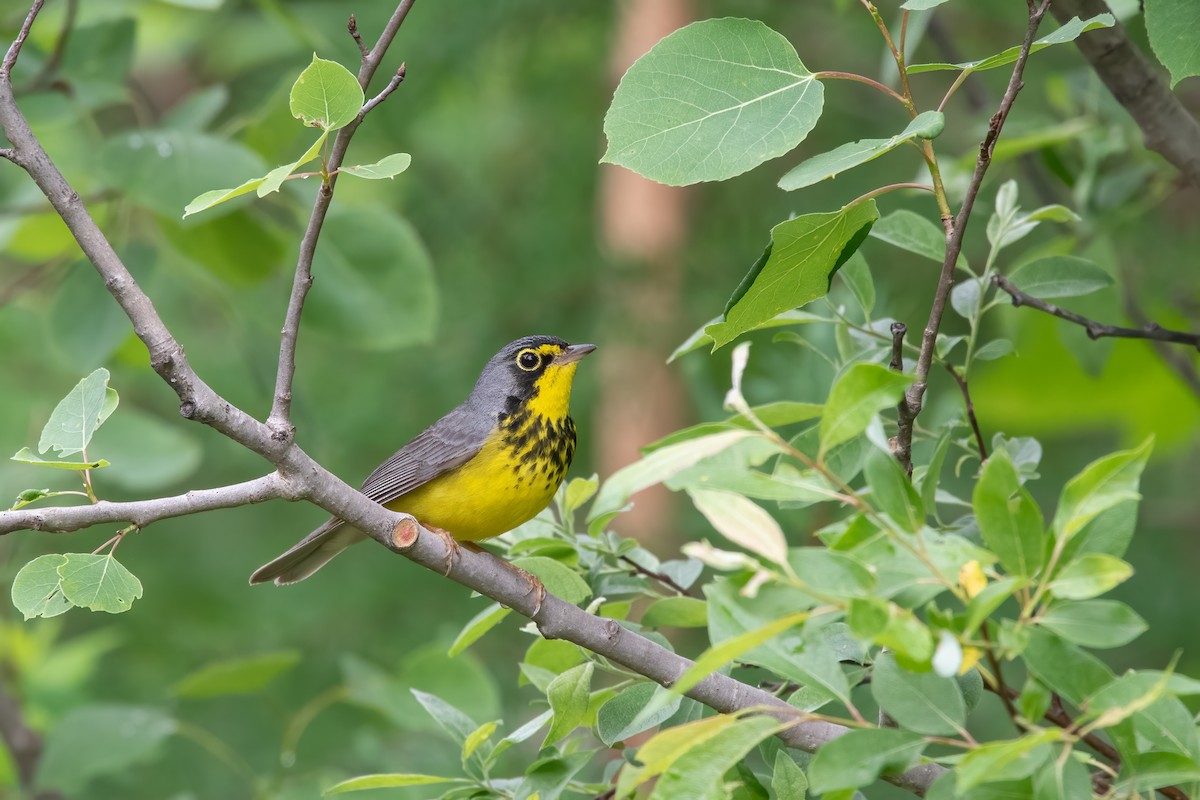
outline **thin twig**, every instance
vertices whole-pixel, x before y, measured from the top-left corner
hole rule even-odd
[[[1151,323],[1142,328],[1128,328],[1101,323],[1030,295],[1020,290],[1002,275],[993,275],[992,284],[1011,295],[1013,306],[1028,306],[1082,326],[1089,337],[1094,340],[1107,337],[1120,338],[1142,339],[1186,345],[1200,350],[1200,334],[1173,330]]]
[[[680,596],[695,597],[689,590],[679,584],[667,575],[647,569],[626,555],[621,555],[620,559],[631,566],[638,573],[646,577],[653,579],[677,592]]]
[[[29,34],[32,25],[44,5],[44,0],[35,0],[20,29],[17,36],[10,46],[0,64],[0,81],[7,82],[11,81],[11,71]]]
[[[368,54],[368,49],[365,44],[358,29],[357,22],[355,15],[350,14],[347,26],[348,31],[356,43],[360,51],[360,58],[365,59]]]
[[[290,419],[293,382],[300,321],[306,297],[313,282],[312,265],[318,240],[336,185],[336,174],[331,174],[327,182],[323,182],[317,192],[310,218],[300,245],[292,289],[280,338],[280,349],[273,402],[267,421],[275,440],[284,443],[292,441],[295,432]],[[415,0],[401,0],[374,46],[364,54],[357,79],[364,90],[368,87],[384,56]],[[364,108],[351,123],[339,130],[324,166],[329,173],[334,173],[341,165],[350,142],[365,114]],[[375,102],[382,100],[390,90],[386,89]],[[358,31],[356,23],[351,29],[351,35]],[[402,79],[402,71],[396,74]]]
[[[370,100],[366,102],[360,111],[359,115],[360,119],[364,117],[391,94],[403,81],[406,75],[406,63],[401,63],[396,72],[387,85],[380,93]]]
[[[867,192],[851,201],[848,205],[852,205],[874,197],[900,189],[914,189],[923,190],[932,193],[937,193],[935,187],[928,184],[917,183],[913,182],[905,182],[882,186]]]
[[[1193,357],[1177,348],[1171,347],[1169,342],[1152,341],[1152,345],[1162,359],[1190,388],[1200,399],[1200,373],[1197,369]],[[1152,324],[1142,309],[1132,290],[1127,288],[1124,301],[1125,313],[1137,324],[1145,328]]]
[[[987,461],[988,454],[977,418],[969,390],[967,379],[949,362],[941,362],[957,383],[963,397],[968,420],[973,430],[980,453],[981,461]]]
[[[58,70],[66,53],[66,49],[78,10],[78,0],[68,0],[62,28],[52,53],[30,85],[34,89],[43,88],[50,84],[50,80]]]
[[[952,285],[954,272],[974,203],[991,160],[996,143],[1017,96],[1023,85],[1022,78],[1031,47],[1041,21],[1049,6],[1049,0],[1042,0],[1038,5],[1030,1],[1027,30],[1005,92],[998,109],[991,119],[985,137],[981,143],[975,167],[959,212],[947,227],[946,252],[935,293],[928,321],[922,336],[921,349],[916,368],[916,379],[907,391],[899,413],[898,457],[905,469],[911,473],[911,446],[914,422],[921,411],[929,374],[936,348],[936,340]]]
[[[893,89],[880,82],[860,74],[838,71],[820,71],[812,74],[815,79],[831,79],[848,80],[870,86],[904,104],[905,98]]]
[[[890,330],[892,337],[892,350],[891,359],[889,363],[889,368],[894,371],[903,372],[903,351],[905,344],[905,336],[907,332],[907,326],[904,322],[891,322]]]

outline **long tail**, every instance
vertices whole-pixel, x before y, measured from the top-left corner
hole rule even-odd
[[[257,569],[250,577],[250,584],[274,581],[276,585],[284,585],[298,582],[312,575],[347,547],[368,538],[355,529],[347,526],[335,517],[313,531],[289,550]]]

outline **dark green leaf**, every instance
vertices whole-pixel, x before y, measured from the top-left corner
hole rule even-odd
[[[843,207],[837,212],[808,214],[781,223],[772,229],[772,244],[768,258],[759,260],[733,296],[722,321],[707,327],[705,331],[714,340],[714,349],[729,343],[742,334],[769,322],[782,312],[804,305],[828,293],[833,275],[854,253],[879,215],[873,199]]]
[[[649,800],[674,800],[681,797],[690,800],[724,800],[725,794],[722,778],[725,773],[745,757],[756,745],[781,727],[778,721],[769,716],[743,717],[710,738],[698,742],[677,758],[660,777]]]
[[[1200,6],[1189,0],[1154,0],[1144,8],[1146,30],[1151,46],[1159,60],[1170,71],[1172,88],[1186,77],[1200,74],[1200,48],[1196,47],[1195,32],[1200,29]]]
[[[1114,285],[1114,280],[1108,272],[1090,260],[1073,256],[1050,256],[1022,264],[1011,274],[1010,280],[1021,291],[1038,298],[1054,298],[1082,296]]]
[[[864,432],[874,414],[899,402],[908,386],[912,383],[912,377],[904,374],[895,372],[877,364],[859,363],[851,366],[840,375],[831,388],[820,426],[820,454],[821,458],[834,446]]]
[[[871,686],[873,694],[880,707],[902,727],[921,734],[952,735],[961,731],[966,720],[966,708],[961,689],[954,679],[930,673],[914,673],[900,668],[892,654],[885,653],[876,660],[872,673]]]
[[[1176,753],[1160,752],[1138,754],[1123,766],[1122,777],[1113,787],[1114,791],[1122,794],[1130,792],[1143,792],[1166,786],[1200,781],[1200,764],[1191,758]]]
[[[1112,14],[1101,14],[1084,21],[1074,17],[1050,34],[1036,39],[1029,51],[1034,53],[1049,46],[1073,41],[1085,32],[1098,28],[1111,27],[1115,22]],[[983,59],[955,64],[945,63],[929,63],[908,65],[908,73],[915,74],[938,70],[964,70],[979,71],[1004,66],[1016,61],[1021,51],[1021,46],[1016,45],[997,54]]]
[[[665,37],[633,64],[621,80],[605,118],[604,129],[609,145],[603,161],[619,164],[663,184],[678,185],[730,178],[791,150],[807,136],[821,114],[824,88],[802,64],[790,42],[760,22],[726,17],[693,23]]]
[[[535,575],[544,585],[548,593],[555,595],[571,603],[578,604],[591,596],[591,590],[587,583],[574,571],[555,560],[541,556],[514,559],[513,564]]]
[[[881,218],[871,229],[870,236],[881,240],[901,249],[927,258],[940,264],[944,261],[946,235],[938,226],[927,218],[912,211],[901,209]]]
[[[867,565],[852,555],[819,547],[789,548],[788,562],[799,580],[802,588],[811,589],[816,593],[838,597],[861,597],[870,593],[875,586],[875,578]]]
[[[707,605],[704,601],[694,598],[681,596],[661,599],[656,601],[646,609],[642,619],[642,625],[649,627],[704,627],[707,623]]]
[[[784,175],[777,184],[785,191],[793,191],[839,175],[848,170],[868,162],[914,139],[931,139],[939,136],[944,127],[944,115],[938,111],[925,111],[910,121],[904,131],[888,139],[865,139],[844,144],[831,151],[810,157]]]
[[[776,797],[780,799],[787,798],[797,800],[801,800],[805,798],[808,785],[807,777],[803,771],[785,750],[780,749],[775,756],[771,783],[771,787]]]
[[[924,523],[923,503],[913,483],[895,458],[876,448],[871,448],[864,465],[864,471],[871,494],[872,503],[891,518],[903,530],[914,532],[920,530]]]
[[[1015,576],[1026,577],[1034,575],[1042,565],[1045,539],[1041,511],[1027,490],[1022,486],[1006,451],[1000,451],[992,454],[985,464],[973,494],[973,506],[983,540],[990,550],[996,554],[1007,571]]]
[[[1050,743],[1061,739],[1062,732],[1058,727],[1030,733],[1020,739],[990,742],[968,752],[957,765],[957,787],[960,792],[966,792],[981,784],[1022,779],[1031,775],[1046,761],[1050,754]]]
[[[862,729],[850,731],[821,746],[809,765],[808,775],[811,791],[818,793],[825,793],[841,789],[853,789],[870,784],[881,775],[905,771],[915,763],[926,743],[924,738],[913,733],[896,729]]]
[[[1116,647],[1130,642],[1146,630],[1147,626],[1144,620],[1128,606],[1118,601],[1104,600],[1075,601],[1053,605],[1041,618],[1042,625],[1070,642],[1093,648],[1107,648]]]
[[[57,568],[61,578],[61,590],[66,599],[75,605],[97,611],[120,613],[128,610],[134,601],[142,596],[143,588],[139,580],[111,555],[69,553],[64,556],[65,561]]]
[[[591,680],[594,667],[591,661],[574,667],[558,676],[547,687],[547,695],[553,715],[550,728],[542,745],[543,748],[557,742],[575,730],[584,720],[588,708]]]
[[[37,557],[22,567],[13,580],[11,595],[14,605],[22,614],[26,621],[38,617],[53,617],[63,613],[74,606],[64,596],[61,590],[61,577],[57,569],[66,563],[66,557],[59,554],[48,554]]]
[[[1073,704],[1079,706],[1090,695],[1094,693],[1113,679],[1113,674],[1099,659],[1048,631],[1035,627],[1029,633],[1029,640],[1023,654],[1027,665],[1040,682]]]
[[[674,696],[656,713],[635,723],[643,709],[649,704],[656,693],[664,694],[669,691],[653,683],[640,683],[622,690],[614,697],[603,704],[598,710],[596,727],[598,736],[604,744],[611,746],[616,742],[621,741],[658,725],[669,718],[678,710],[682,697]]]

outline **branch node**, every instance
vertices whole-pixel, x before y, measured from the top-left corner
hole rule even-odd
[[[196,410],[196,404],[190,400],[185,400],[180,404],[179,411],[181,417],[190,420],[194,418]]]
[[[390,533],[390,548],[396,551],[403,551],[412,547],[418,540],[420,533],[420,527],[414,518],[405,515],[396,525]]]

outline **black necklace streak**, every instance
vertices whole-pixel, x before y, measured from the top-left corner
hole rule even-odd
[[[558,420],[551,420],[541,416],[533,416],[527,406],[523,407],[518,398],[510,397],[509,407],[513,411],[500,413],[498,420],[505,447],[518,454],[513,470],[519,486],[527,477],[531,483],[543,479],[547,490],[560,483],[572,461],[576,444],[576,426],[568,415]]]

